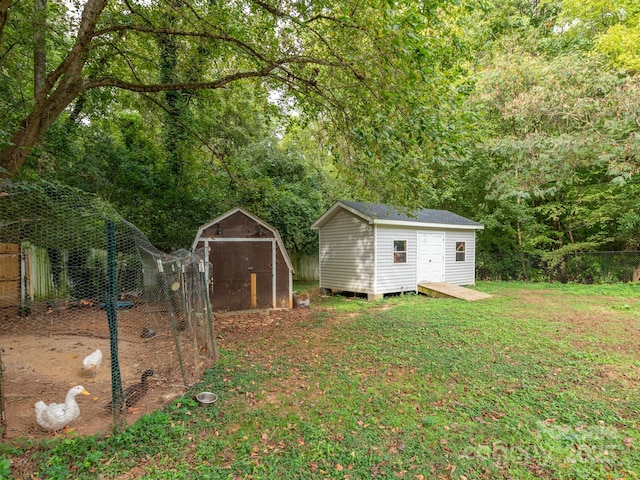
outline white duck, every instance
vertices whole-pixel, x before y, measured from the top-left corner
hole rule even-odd
[[[77,395],[89,395],[82,385],[71,388],[67,393],[64,404],[51,403],[48,407],[43,401],[38,401],[35,405],[35,410],[37,423],[43,428],[47,430],[51,430],[55,431],[60,430],[79,417],[80,413],[80,409],[78,404],[75,399]]]
[[[97,370],[101,364],[103,355],[101,350],[97,349],[92,353],[86,356],[83,360],[83,369],[87,372],[92,372],[92,376],[95,377],[97,373]]]

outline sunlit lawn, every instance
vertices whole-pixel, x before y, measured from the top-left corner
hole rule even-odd
[[[386,298],[374,303],[341,297],[313,298],[311,312],[296,321],[285,316],[232,342],[221,333],[222,359],[197,388],[211,390],[220,395],[213,407],[202,408],[187,396],[120,433],[104,437],[54,439],[40,443],[27,441],[2,444],[0,454],[14,462],[14,471],[40,478],[149,478],[166,479],[271,478],[275,479],[354,478],[461,479],[488,478],[611,479],[640,477],[640,391],[640,287],[636,285],[583,286],[554,284],[482,283],[475,288],[493,294],[491,299],[475,302],[410,295]]]

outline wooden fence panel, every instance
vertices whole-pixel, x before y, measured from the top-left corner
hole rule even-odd
[[[296,273],[295,278],[296,280],[305,281],[319,281],[319,259],[318,255],[313,255],[293,253],[290,257]]]
[[[20,305],[20,248],[18,244],[0,243],[0,307],[16,307]]]

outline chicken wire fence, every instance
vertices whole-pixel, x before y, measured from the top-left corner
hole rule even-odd
[[[213,314],[208,302],[206,266],[202,252],[178,251],[168,255],[156,249],[136,227],[119,216],[113,208],[91,195],[68,187],[49,183],[21,183],[0,179],[0,359],[3,367],[0,376],[0,423],[2,438],[45,435],[59,428],[39,418],[37,403],[64,403],[67,391],[81,384],[90,395],[76,399],[81,414],[67,425],[82,434],[92,434],[124,424],[184,393],[185,389],[199,381],[203,371],[217,360]]]
[[[526,254],[497,254],[477,253],[476,258],[476,279],[481,280],[511,281],[515,280],[583,283],[585,284],[638,282],[640,278],[640,251],[584,251],[566,253],[562,256]]]

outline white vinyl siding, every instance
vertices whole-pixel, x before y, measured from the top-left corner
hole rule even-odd
[[[421,234],[431,240],[421,251],[429,262],[428,273],[424,281],[442,281],[457,285],[471,285],[475,283],[475,230],[483,227],[479,224],[449,223],[440,225],[430,222],[396,221],[363,214],[349,206],[341,206],[338,202],[311,226],[319,231],[319,255],[320,287],[336,291],[354,292],[375,297],[387,294],[417,290],[418,274],[424,275],[425,271],[418,268],[418,240]],[[465,242],[464,261],[456,259],[456,242]],[[402,262],[402,249],[406,241],[406,262]]]
[[[377,283],[375,289],[375,293],[390,293],[412,291],[416,291],[416,234],[414,229],[380,226],[378,226],[376,237]],[[406,241],[406,263],[394,263],[394,241]]]
[[[320,288],[367,293],[374,291],[374,242],[373,227],[348,211],[341,210],[329,222],[320,229],[319,235],[320,251]]]
[[[445,282],[456,285],[471,285],[475,284],[475,231],[447,231],[445,238]],[[465,242],[465,261],[456,261],[456,242]]]

